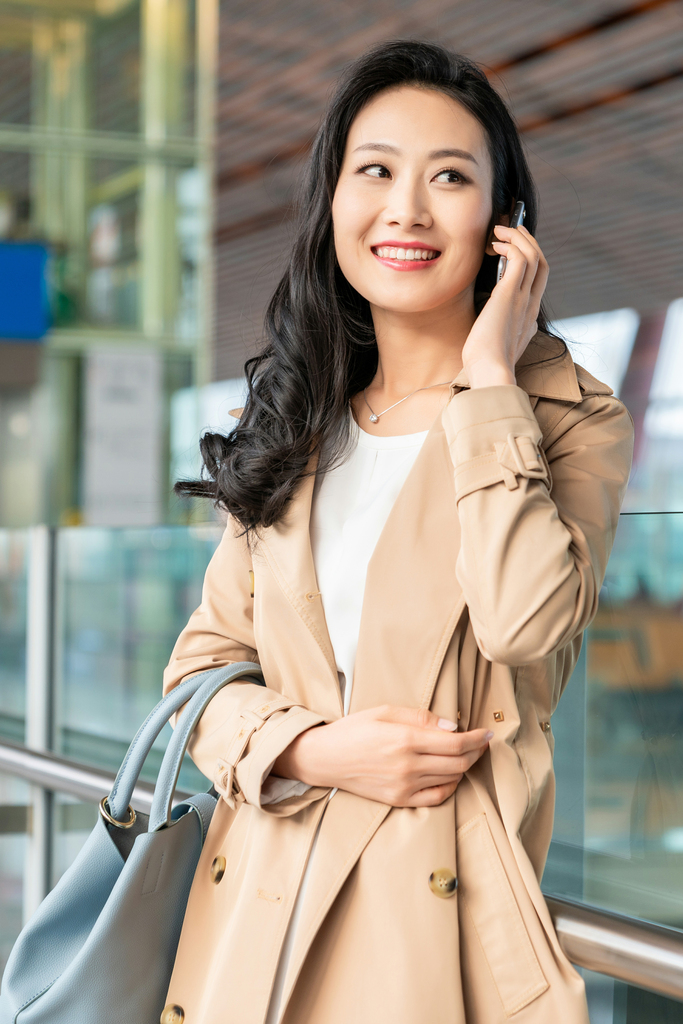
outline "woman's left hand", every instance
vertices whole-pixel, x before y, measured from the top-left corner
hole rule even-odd
[[[467,373],[471,388],[516,383],[515,366],[537,330],[537,318],[549,271],[548,265],[537,241],[523,226],[511,228],[496,224],[494,231],[497,238],[492,244],[497,253],[507,259],[504,276],[495,286],[488,301],[472,327],[462,352],[463,366]]]

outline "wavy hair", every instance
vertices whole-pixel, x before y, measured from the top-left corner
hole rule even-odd
[[[519,198],[526,204],[526,227],[535,234],[538,212],[537,193],[515,123],[505,104],[476,63],[439,45],[421,41],[394,41],[377,45],[345,68],[315,138],[297,202],[298,223],[290,262],[270,301],[265,317],[265,343],[261,351],[244,365],[249,394],[238,424],[228,435],[206,432],[199,443],[204,467],[201,480],[177,482],[175,493],[209,498],[235,518],[247,534],[280,522],[299,483],[310,472],[311,456],[318,455],[318,471],[325,471],[342,460],[350,442],[349,400],[372,381],[379,359],[369,303],[343,277],[335,255],[331,209],[350,127],[360,110],[377,94],[390,88],[412,85],[441,91],[457,100],[479,121],[486,134],[493,172],[491,229]],[[498,257],[485,255],[475,283],[478,311],[494,287]],[[548,331],[547,316],[542,307],[538,319],[538,329]]]

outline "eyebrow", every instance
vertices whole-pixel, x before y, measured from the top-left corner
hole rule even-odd
[[[450,157],[471,160],[474,164],[478,163],[475,157],[467,151],[459,149],[446,148],[446,149],[435,150],[428,154],[429,159],[444,159]],[[400,152],[398,148],[391,145],[377,142],[369,142],[356,147],[355,152],[370,150],[397,154]]]

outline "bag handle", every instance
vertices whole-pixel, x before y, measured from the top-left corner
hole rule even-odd
[[[254,663],[244,662],[235,664],[225,669],[213,670],[194,694],[175,729],[166,751],[158,775],[150,815],[148,829],[151,833],[171,824],[172,801],[183,759],[192,734],[201,716],[209,703],[219,690],[234,680],[247,680],[265,687],[265,681],[260,666]]]
[[[252,663],[237,663],[197,674],[183,681],[161,700],[151,711],[136,733],[122,762],[107,800],[109,815],[118,821],[125,819],[134,789],[147,756],[158,735],[174,713],[193,696],[209,678],[224,678],[227,683],[248,670],[259,668]]]

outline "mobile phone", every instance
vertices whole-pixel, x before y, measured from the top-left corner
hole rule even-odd
[[[518,228],[525,218],[525,205],[523,201],[518,201],[515,206],[509,226],[512,228]],[[500,256],[498,264],[496,284],[500,281],[504,275],[507,262],[506,257]]]

